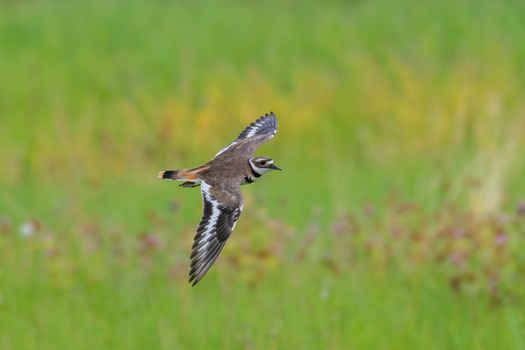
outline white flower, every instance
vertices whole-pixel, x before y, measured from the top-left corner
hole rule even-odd
[[[35,231],[36,227],[34,222],[30,221],[26,221],[20,226],[19,230],[19,234],[23,237],[27,237],[32,235]]]

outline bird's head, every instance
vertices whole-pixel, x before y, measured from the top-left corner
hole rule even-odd
[[[267,157],[258,157],[254,158],[250,158],[249,162],[252,169],[255,173],[261,175],[269,171],[273,170],[277,170],[281,171],[282,169],[276,166],[271,158]]]

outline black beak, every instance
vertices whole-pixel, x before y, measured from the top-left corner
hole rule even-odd
[[[271,164],[270,168],[274,170],[277,170],[282,171],[282,169],[273,164]]]

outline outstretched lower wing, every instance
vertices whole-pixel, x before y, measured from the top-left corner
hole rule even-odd
[[[215,188],[202,181],[201,188],[203,207],[203,214],[195,236],[192,248],[191,260],[189,276],[189,283],[193,282],[192,286],[198,283],[210,268],[222,250],[226,242],[234,228],[242,210],[242,200],[238,186],[234,189]]]
[[[244,129],[235,140],[216,154],[215,158],[219,156],[227,151],[240,148],[244,149],[248,146],[253,146],[247,148],[254,150],[261,144],[273,138],[277,131],[277,122],[274,113],[271,112],[259,118]]]

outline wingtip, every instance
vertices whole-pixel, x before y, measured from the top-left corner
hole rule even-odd
[[[199,281],[200,280],[195,277],[198,277],[194,274],[192,274],[187,282],[191,284],[191,287],[194,287]]]
[[[256,121],[257,122],[262,121],[264,120],[265,122],[268,121],[270,125],[275,126],[273,127],[277,128],[277,119],[273,111],[268,112],[270,113],[266,113],[258,118]]]
[[[270,118],[276,126],[277,124],[277,120],[275,115],[273,111],[270,111],[270,113],[265,115]]]

